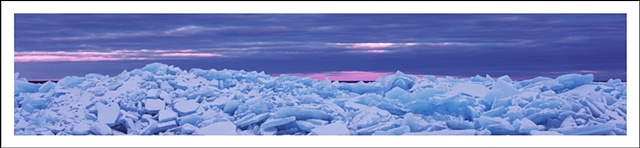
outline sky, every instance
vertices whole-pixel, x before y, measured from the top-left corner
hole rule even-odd
[[[569,73],[594,74],[596,80],[621,79],[626,82],[626,14],[621,14],[15,14],[15,49],[14,53],[15,71],[28,80],[60,79],[66,76],[82,76],[92,73],[114,76],[125,70],[132,70],[153,62],[158,62],[179,67],[184,70],[194,68],[222,70],[226,69],[264,72],[276,76],[284,74],[321,79],[327,77],[333,80],[375,80],[375,78],[400,71],[407,74],[464,77],[489,75],[496,78],[505,74],[516,80],[530,79],[538,76],[553,77]]]

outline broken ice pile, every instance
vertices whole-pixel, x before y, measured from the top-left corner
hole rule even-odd
[[[626,83],[614,78],[606,82],[593,82],[593,75],[567,74],[555,78],[539,77],[522,81],[513,81],[507,76],[496,78],[478,76],[460,79],[450,77],[440,78],[429,75],[419,77],[398,72],[369,83],[345,83],[315,80],[284,75],[274,77],[253,71],[215,70],[193,69],[186,71],[176,67],[153,62],[140,69],[125,71],[113,77],[96,74],[89,74],[83,77],[67,76],[56,83],[32,84],[15,75],[14,110],[14,134],[19,135],[626,135]]]

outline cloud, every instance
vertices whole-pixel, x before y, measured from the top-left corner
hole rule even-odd
[[[208,27],[193,25],[189,25],[187,26],[183,26],[172,29],[161,31],[150,31],[128,32],[117,32],[98,34],[92,34],[85,36],[58,37],[47,38],[52,41],[76,41],[91,40],[114,39],[126,38],[143,37],[157,37],[180,36],[198,34],[215,32],[224,31],[232,31],[242,33],[252,33],[273,32],[292,31],[294,30],[286,26],[234,26],[212,27]],[[313,28],[310,30],[323,31],[330,30],[331,28],[320,27],[320,28]]]
[[[46,62],[69,61],[73,62],[88,61],[112,61],[135,60],[147,60],[170,59],[190,58],[205,57],[222,57],[222,54],[197,52],[191,49],[175,50],[156,50],[143,49],[139,50],[125,50],[103,51],[16,51],[14,54],[14,62]]]

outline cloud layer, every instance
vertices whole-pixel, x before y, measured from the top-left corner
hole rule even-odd
[[[527,78],[539,75],[553,77],[565,73],[596,73],[596,79],[626,78],[626,14],[538,14],[518,15],[502,14],[498,15],[444,14],[217,14],[152,14],[140,15],[116,14],[16,14],[15,19],[15,53],[16,71],[26,78],[60,78],[67,75],[82,75],[89,72],[97,72],[114,75],[125,69],[137,68],[143,63],[158,61],[183,67],[258,70],[273,74],[304,74],[308,75],[355,71],[378,73],[394,72],[398,70],[411,74],[419,74],[469,76],[488,74]],[[57,72],[61,68],[53,65],[69,65],[73,70]],[[102,66],[113,64],[120,66]]]

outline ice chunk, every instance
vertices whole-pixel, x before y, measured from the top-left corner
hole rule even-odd
[[[171,121],[162,122],[157,124],[157,128],[154,130],[157,132],[163,132],[169,129],[176,127],[178,127],[178,126],[175,120],[169,120]]]
[[[523,118],[522,120],[516,120],[516,122],[520,123],[519,127],[518,132],[524,134],[531,134],[529,133],[533,130],[540,130],[540,128],[532,121],[527,118]]]
[[[175,110],[180,116],[184,116],[190,114],[195,113],[198,107],[199,107],[199,103],[195,100],[188,100],[184,101],[181,101],[174,104],[176,105],[173,106]]]
[[[472,96],[481,97],[485,96],[490,90],[484,86],[479,84],[473,83],[459,83],[458,85],[457,83],[454,87],[453,86],[449,92],[450,93],[460,93]]]
[[[411,113],[408,113],[404,115],[404,119],[402,121],[402,125],[404,125],[410,127],[410,131],[413,132],[423,131],[427,124],[425,121]]]
[[[388,131],[377,131],[372,135],[403,135],[405,133],[409,133],[410,131],[410,127],[406,126],[402,126],[395,128],[387,130]]]
[[[197,130],[192,134],[196,135],[235,135],[239,134],[236,131],[236,125],[231,122],[218,122],[210,125],[208,125]]]
[[[212,103],[212,105],[213,105],[217,106],[222,107],[227,103],[233,99],[229,97],[218,97],[220,98],[216,98]]]
[[[295,121],[296,125],[298,125],[299,129],[304,131],[311,132],[312,130],[313,129],[319,125],[317,125],[312,123],[308,121]]]
[[[421,132],[411,133],[407,133],[404,135],[476,135],[477,131],[473,129],[469,129],[465,130],[449,130],[431,131]]]
[[[448,128],[455,130],[462,130],[469,129],[473,129],[474,127],[473,123],[465,121],[459,121],[454,120],[450,121],[447,121],[445,122]]]
[[[560,127],[564,128],[568,127],[572,127],[577,126],[577,124],[573,118],[572,116],[568,116],[562,123]]]
[[[110,106],[105,105],[100,103],[99,103],[96,105],[98,114],[97,116],[98,122],[103,123],[104,123],[110,126],[114,126],[115,125],[117,120],[121,114],[119,105],[114,103],[115,104],[110,104]]]
[[[351,126],[358,129],[367,127],[380,123],[389,121],[391,119],[391,115],[388,111],[379,109],[376,107],[371,107],[366,110],[363,111],[357,115],[352,119]]]
[[[566,135],[605,135],[609,133],[614,130],[615,126],[614,124],[602,124],[598,125],[595,125],[583,127],[574,128],[563,132],[562,133]]]
[[[71,133],[77,135],[85,135],[89,134],[91,130],[91,126],[89,124],[85,123],[77,123],[76,125],[75,123],[71,129]]]
[[[38,88],[38,92],[39,92],[43,93],[48,92],[54,89],[55,89],[55,83],[51,82],[52,81],[48,81],[46,82],[40,86],[39,90]]]
[[[498,96],[498,98],[506,97],[514,95],[519,93],[519,91],[511,84],[503,80],[499,80],[494,83],[492,89],[493,90],[498,90],[502,92],[502,95]],[[486,96],[486,93],[485,94]]]
[[[195,114],[191,114],[189,115],[180,117],[177,121],[178,121],[179,125],[184,125],[188,123],[189,124],[196,125],[201,122],[203,121],[201,117],[199,115]]]
[[[94,123],[91,127],[91,132],[97,135],[111,135],[113,134],[112,130],[113,131],[109,126],[104,123]]]
[[[148,112],[157,112],[165,108],[165,102],[161,100],[155,99],[146,99],[144,100],[145,110]]]
[[[139,134],[145,135],[149,135],[154,134],[154,132],[158,126],[157,122],[151,122],[150,125],[149,125],[142,129],[141,133]]]
[[[17,95],[22,92],[31,93],[36,92],[39,90],[40,86],[41,85],[30,83],[25,79],[16,79],[15,78],[14,85],[14,95]],[[20,74],[16,73],[15,75],[16,77]]]
[[[255,116],[246,116],[243,118],[236,121],[235,124],[240,127],[245,127],[250,125],[253,124],[264,121],[265,120],[270,117],[270,114],[266,113]]]
[[[526,117],[535,123],[536,124],[541,124],[546,122],[547,120],[552,118],[558,116],[558,112],[555,110],[546,109],[528,116]]]
[[[534,130],[530,131],[530,134],[533,135],[562,135],[562,134],[556,131],[543,131]]]
[[[390,90],[385,93],[385,97],[393,99],[399,99],[399,97],[407,93],[409,93],[403,89],[398,87],[394,87],[394,88]]]
[[[296,117],[294,116],[290,117],[282,118],[271,118],[260,125],[262,127],[260,128],[267,129],[273,127],[283,125],[292,122],[296,120]]]
[[[572,89],[582,85],[585,84],[593,82],[594,78],[594,75],[592,74],[580,75],[582,74],[567,74],[559,76],[555,79],[559,84],[562,84],[563,88],[566,89]]]
[[[312,134],[319,135],[349,135],[350,133],[350,132],[346,125],[342,123],[338,122],[335,122],[333,123],[315,128],[311,131]]]
[[[223,112],[231,114],[235,112],[239,105],[242,104],[242,101],[238,100],[232,100],[228,102],[224,105]]]
[[[182,125],[180,129],[183,134],[191,134],[197,130],[199,129],[195,126],[191,124],[184,124],[186,125]]]
[[[161,90],[157,89],[151,89],[147,91],[146,98],[158,98],[159,96],[159,91]]]
[[[160,111],[158,116],[159,116],[158,118],[159,122],[163,122],[176,119],[177,117],[177,112],[176,114],[173,110],[169,109],[164,110]]]
[[[295,116],[297,120],[316,119],[328,120],[332,119],[332,117],[324,111],[311,109],[300,107],[283,107],[278,110],[274,113],[274,117],[277,118],[283,118],[293,116]]]

